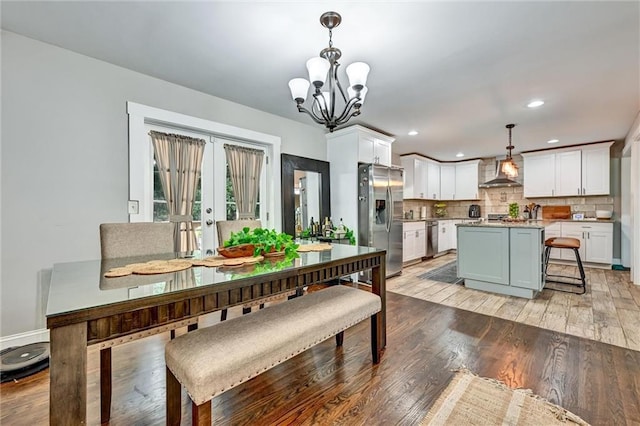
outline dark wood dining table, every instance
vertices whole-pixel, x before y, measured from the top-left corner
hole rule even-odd
[[[377,335],[372,336],[379,357],[386,345],[386,315],[385,278],[386,274],[385,251],[373,248],[334,244],[329,251],[301,253],[295,259],[267,261],[253,266],[230,268],[214,268],[194,266],[185,270],[161,275],[132,275],[115,278],[105,278],[104,273],[111,268],[147,260],[185,257],[180,254],[155,255],[150,258],[128,258],[58,263],[53,268],[47,307],[47,326],[50,330],[50,425],[86,425],[87,403],[87,347],[91,345],[104,345],[110,342],[124,342],[131,336],[143,337],[148,333],[171,325],[193,323],[198,316],[303,287],[333,280],[365,270],[372,270],[372,291],[381,297],[382,309],[375,319],[377,323]]]

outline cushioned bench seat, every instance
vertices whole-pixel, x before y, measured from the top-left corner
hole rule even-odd
[[[342,331],[366,319],[371,318],[372,335],[375,336],[375,316],[381,309],[381,301],[379,296],[366,291],[344,286],[335,286],[267,308],[183,335],[169,342],[166,347],[165,353],[167,380],[167,425],[180,425],[180,383],[184,386],[192,401],[193,424],[211,424],[211,399],[225,391],[238,385],[291,358],[309,348],[335,335],[338,346],[342,344]],[[378,363],[379,356],[372,341],[373,362]]]

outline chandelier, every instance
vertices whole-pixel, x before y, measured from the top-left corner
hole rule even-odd
[[[502,162],[501,171],[506,175],[511,178],[518,177],[518,168],[513,159],[512,158],[512,150],[514,147],[512,144],[512,130],[515,126],[515,124],[507,124],[506,127],[509,133],[509,144],[506,148],[508,151],[507,159]]]
[[[366,82],[370,67],[365,62],[355,62],[346,67],[346,71],[349,81],[349,86],[345,92],[338,78],[339,61],[342,52],[332,44],[332,29],[338,26],[341,22],[341,15],[332,11],[321,14],[320,24],[329,30],[329,47],[322,50],[319,56],[309,59],[306,64],[309,76],[309,80],[302,78],[295,78],[289,81],[289,86],[293,100],[295,100],[299,112],[307,113],[316,123],[326,126],[331,132],[338,126],[345,123],[351,118],[360,114],[360,108],[364,102],[367,91]],[[313,100],[309,110],[303,106],[307,96],[310,84],[313,84]],[[338,104],[343,105],[342,111],[338,114],[337,104],[337,98],[341,98]],[[322,88],[329,88],[323,92]]]

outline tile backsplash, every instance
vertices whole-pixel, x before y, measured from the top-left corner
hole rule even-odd
[[[458,218],[467,217],[470,204],[480,204],[482,218],[491,213],[508,213],[508,203],[517,202],[520,206],[521,213],[527,204],[534,203],[541,205],[544,210],[544,205],[570,205],[572,213],[583,213],[585,218],[595,217],[595,210],[613,210],[615,220],[614,198],[610,196],[589,196],[567,197],[537,198],[528,199],[523,196],[524,188],[520,187],[493,188],[479,189],[480,200],[454,201],[440,201],[446,205],[447,217]],[[414,218],[419,218],[419,214],[421,206],[427,206],[427,217],[434,217],[435,208],[432,206],[438,201],[428,200],[413,200],[404,200],[403,207],[404,211],[414,210]],[[484,182],[495,178],[495,159],[486,159],[481,163],[480,181]],[[514,159],[522,172],[522,157],[514,155]],[[522,173],[515,179],[522,184]]]

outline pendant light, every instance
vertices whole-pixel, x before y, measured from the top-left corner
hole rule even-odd
[[[509,178],[513,178],[518,176],[518,167],[515,163],[512,157],[512,150],[514,147],[512,144],[512,130],[515,126],[515,124],[507,124],[506,127],[508,129],[509,137],[509,144],[506,148],[508,151],[507,158],[502,163],[501,167],[501,171]]]

